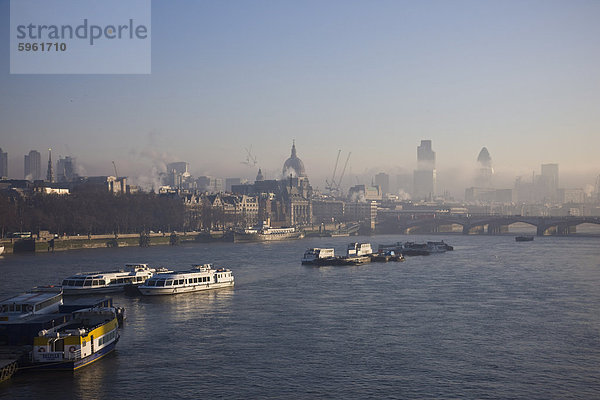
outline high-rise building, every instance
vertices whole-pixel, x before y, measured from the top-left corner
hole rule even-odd
[[[42,179],[41,168],[41,155],[38,151],[32,150],[28,154],[24,156],[24,179],[33,180],[33,181]]]
[[[559,168],[558,164],[541,164],[541,174],[539,177],[537,190],[538,200],[545,201],[558,201],[559,175]]]
[[[436,193],[436,181],[435,158],[435,153],[432,149],[432,140],[422,140],[421,145],[417,147],[417,168],[414,172],[413,197],[416,200],[421,200],[432,199]]]
[[[492,187],[492,177],[494,173],[492,165],[492,160],[490,155],[486,147],[483,147],[480,152],[477,159],[479,166],[475,183],[477,187],[484,188],[488,188]]]
[[[432,140],[421,140],[421,144],[417,148],[417,170],[431,170],[435,169],[435,153],[432,149]]]
[[[3,152],[1,148],[0,149],[0,178],[8,178],[8,157],[7,152]]]
[[[56,173],[56,177],[58,182],[71,182],[77,177],[76,170],[76,159],[69,156],[67,156],[63,158],[59,158],[57,162]]]
[[[382,194],[383,195],[390,193],[390,179],[389,175],[383,172],[381,172],[375,176],[375,185],[379,186],[381,188]]]

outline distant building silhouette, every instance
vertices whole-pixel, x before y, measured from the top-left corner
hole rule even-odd
[[[0,178],[8,178],[8,157],[7,152],[3,152],[1,148],[0,149]]]
[[[559,164],[541,164],[541,175],[539,176],[538,183],[536,190],[538,200],[544,202],[558,202],[559,174]]]
[[[38,151],[32,150],[28,154],[24,156],[24,179],[31,180],[33,181],[42,179],[41,168],[41,155]]]
[[[383,172],[381,172],[375,176],[375,185],[379,186],[381,189],[382,195],[386,195],[386,194],[390,193],[390,179],[389,175]]]
[[[483,147],[480,152],[477,159],[479,166],[476,177],[475,182],[475,187],[486,188],[492,188],[492,179],[494,172],[492,165],[492,160],[490,155],[486,147]]]
[[[67,156],[63,158],[59,158],[57,162],[56,173],[56,178],[58,182],[73,182],[77,178],[76,167],[76,161],[74,157]]]
[[[169,186],[173,188],[182,189],[182,188],[191,189],[190,184],[191,176],[189,172],[189,163],[185,162],[174,162],[166,165],[167,171],[164,183]]]
[[[423,200],[432,199],[436,193],[436,181],[435,158],[435,153],[432,149],[432,140],[421,140],[421,145],[417,147],[417,170],[414,171],[413,198],[416,200]]]

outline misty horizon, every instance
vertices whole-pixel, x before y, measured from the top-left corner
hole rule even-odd
[[[10,178],[23,178],[23,156],[33,149],[42,153],[42,170],[46,168],[48,147],[52,148],[54,161],[60,156],[76,157],[80,175],[114,175],[112,161],[132,183],[160,171],[162,163],[187,161],[194,176],[239,177],[253,181],[260,166],[267,179],[278,179],[294,138],[312,185],[324,190],[325,180],[331,178],[338,150],[342,151],[340,164],[352,152],[343,186],[369,184],[377,172],[411,175],[416,166],[416,148],[423,139],[432,140],[438,176],[437,191],[462,198],[466,187],[473,186],[479,151],[488,148],[495,171],[494,187],[512,188],[518,175],[528,181],[542,164],[558,163],[561,188],[583,188],[594,183],[600,171],[600,116],[596,107],[600,103],[599,2],[496,1],[486,2],[330,2],[325,5],[316,1],[278,3],[259,1],[234,4],[178,1],[152,3],[152,73],[145,75],[29,75],[9,74],[9,40],[1,41],[0,147],[8,153]],[[1,32],[9,36],[9,0],[0,0]],[[249,147],[258,161],[251,167],[244,164]]]

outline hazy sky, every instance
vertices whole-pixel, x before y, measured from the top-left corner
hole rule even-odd
[[[9,153],[10,176],[22,178],[23,156],[31,149],[41,150],[45,173],[46,149],[52,146],[54,155],[73,155],[88,175],[112,174],[112,160],[116,160],[121,175],[140,176],[159,161],[189,161],[192,174],[255,177],[257,168],[242,165],[246,157],[245,147],[251,147],[268,178],[275,178],[290,150],[292,138],[316,187],[332,171],[338,149],[352,153],[349,168],[353,174],[368,174],[372,171],[411,172],[416,165],[416,148],[422,139],[432,139],[440,176],[448,176],[473,167],[481,147],[487,146],[497,172],[514,178],[515,173],[529,176],[544,163],[559,163],[562,172],[582,171],[590,183],[600,170],[600,1],[366,1],[254,1],[157,0],[152,2],[152,75],[9,75],[9,0],[0,0],[0,61],[0,147]]]

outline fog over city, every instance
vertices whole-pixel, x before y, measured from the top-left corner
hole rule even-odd
[[[436,155],[437,191],[462,198],[466,187],[474,186],[479,151],[486,146],[492,159],[494,188],[512,188],[519,176],[524,182],[540,174],[541,164],[559,164],[560,187],[585,189],[595,184],[600,168],[597,152],[600,147],[600,52],[599,2],[498,1],[418,2],[271,2],[255,1],[239,3],[173,1],[152,3],[152,73],[148,75],[21,75],[8,74],[8,42],[0,43],[3,70],[0,76],[0,148],[8,154],[9,177],[23,179],[23,156],[33,149],[41,153],[44,172],[50,147],[54,157],[75,157],[79,176],[114,174],[113,160],[120,174],[142,187],[155,186],[167,163],[186,161],[193,176],[237,177],[253,181],[260,167],[267,179],[281,179],[281,165],[289,156],[293,139],[314,188],[324,189],[333,172],[339,150],[338,177],[351,151],[342,187],[371,183],[377,173],[386,172],[394,183],[399,175],[411,177],[417,165],[416,149],[423,140],[431,140]],[[1,32],[8,35],[9,0],[0,0]]]

